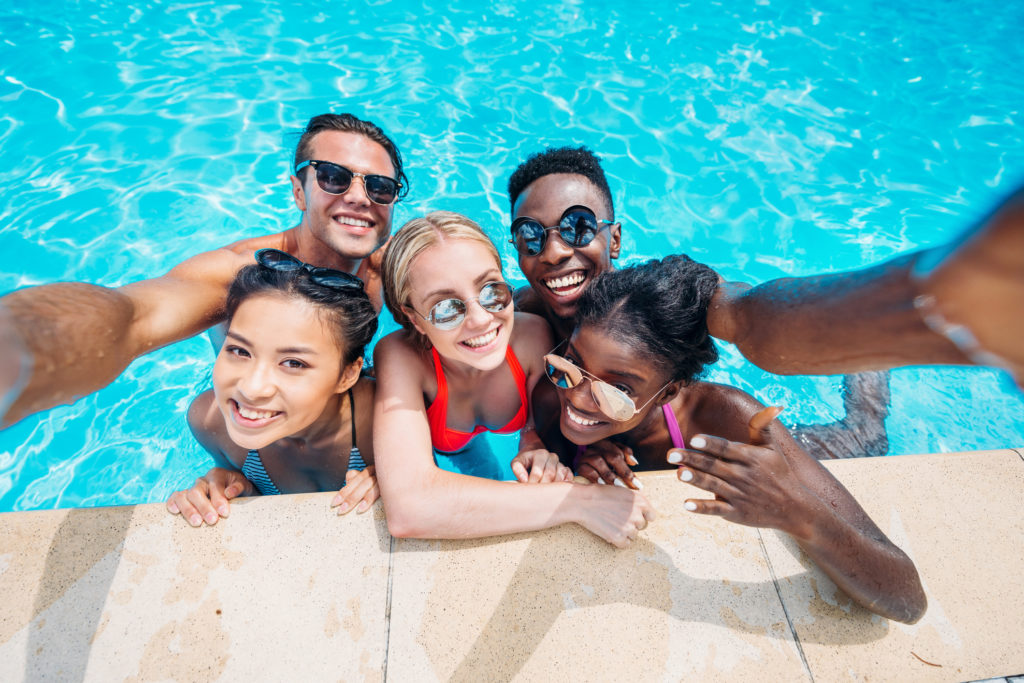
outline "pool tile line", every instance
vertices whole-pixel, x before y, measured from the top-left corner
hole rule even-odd
[[[810,681],[814,683],[815,679],[806,656],[798,633],[795,627],[785,600],[782,595],[780,584],[770,555],[765,544],[761,528],[755,528],[760,549],[765,560],[781,607],[804,669]]]
[[[383,650],[384,654],[382,668],[382,676],[381,680],[385,683],[388,681],[388,664],[391,655],[390,647],[392,605],[394,578],[395,574],[394,565],[396,553],[397,539],[391,535],[389,546],[388,571],[385,608],[384,621],[384,643]]]

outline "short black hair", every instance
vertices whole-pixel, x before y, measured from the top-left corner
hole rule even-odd
[[[514,171],[508,180],[508,193],[512,212],[519,196],[526,187],[543,176],[554,174],[575,174],[584,176],[597,187],[605,200],[610,214],[610,219],[614,221],[614,208],[610,189],[604,172],[600,164],[600,158],[585,146],[572,147],[549,148],[542,152],[533,154]]]
[[[718,352],[707,328],[706,316],[708,307],[718,285],[718,276],[711,268],[684,255],[672,255],[660,261],[652,260],[636,266],[606,272],[597,277],[580,298],[576,319],[576,328],[592,324],[668,371],[668,381],[694,382],[707,367],[718,360]]]
[[[395,178],[401,185],[396,201],[406,196],[409,190],[409,182],[404,172],[402,157],[395,143],[374,123],[360,119],[349,113],[340,114],[323,114],[312,117],[300,135],[294,155],[293,168],[310,159],[312,153],[311,149],[313,137],[321,132],[331,130],[360,134],[381,145],[387,152],[395,170]]]
[[[378,327],[377,313],[364,290],[342,290],[317,284],[303,268],[289,271],[276,270],[257,264],[253,264],[240,269],[229,289],[226,307],[228,324],[232,320],[240,304],[252,296],[276,292],[303,299],[317,306],[325,315],[324,320],[344,351],[343,366],[365,356],[365,347],[372,339]]]

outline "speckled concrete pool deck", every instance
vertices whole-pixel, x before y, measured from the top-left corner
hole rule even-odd
[[[235,502],[230,518],[211,528],[192,529],[158,505],[1,514],[0,522],[0,680],[395,680],[820,680],[963,681],[1024,673],[1024,452],[1023,448],[973,453],[829,461],[824,464],[850,489],[882,529],[916,561],[930,607],[921,622],[910,626],[882,619],[856,606],[782,534],[686,513],[681,501],[696,492],[669,472],[644,475],[645,492],[661,515],[629,550],[616,550],[573,524],[536,533],[467,541],[401,540],[389,536],[380,504],[362,516],[334,516],[330,493],[249,499]]]

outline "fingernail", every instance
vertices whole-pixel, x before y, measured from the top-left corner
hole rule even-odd
[[[218,519],[218,514],[211,512],[206,515],[205,519],[207,523],[211,525],[215,524]]]
[[[679,472],[679,480],[686,482],[692,481],[693,477],[692,471],[684,469]]]
[[[194,527],[198,527],[202,523],[202,519],[197,513],[189,518],[189,523]]]
[[[638,461],[633,455],[629,455],[627,459],[627,463],[631,466],[636,466],[638,465]]]
[[[637,488],[642,490],[644,488],[642,483],[637,477],[633,477],[631,481]]]
[[[705,448],[707,444],[706,439],[700,436],[695,436],[691,441],[691,446],[700,449]]]
[[[225,504],[218,508],[218,512],[220,516],[225,518],[228,517],[229,511],[229,506]]]
[[[369,506],[367,502],[365,501],[361,501],[357,507],[356,511],[359,513],[365,512],[368,508]]]
[[[619,477],[615,477],[614,482],[613,482],[615,486],[623,487],[624,488],[628,488],[625,484]]]
[[[349,503],[346,501],[342,502],[338,508],[338,514],[343,514],[347,512],[351,507]]]
[[[668,455],[667,460],[670,464],[679,464],[682,460],[682,454],[678,451],[670,451]]]
[[[688,501],[684,504],[684,508],[688,511],[696,511],[697,507],[696,503]]]
[[[333,507],[338,506],[342,499],[341,494],[337,494],[333,499],[330,505]]]

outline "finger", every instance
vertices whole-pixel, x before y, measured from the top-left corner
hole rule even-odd
[[[726,471],[731,465],[730,461],[722,457],[695,450],[671,449],[667,459],[669,463],[678,466],[710,473],[727,479]],[[694,437],[693,442],[697,443],[701,437]],[[705,443],[706,448],[711,444]]]
[[[220,517],[217,511],[211,503],[209,489],[205,482],[203,486],[197,485],[188,491],[187,496],[188,500],[193,506],[195,511],[207,524],[212,525],[216,524]],[[190,524],[193,520],[190,516]],[[199,524],[193,524],[193,526],[199,526]]]
[[[379,487],[377,484],[376,479],[373,479],[372,485],[365,495],[357,508],[357,514],[361,514],[369,509],[380,497]]]
[[[529,475],[526,468],[521,460],[518,457],[512,460],[511,469],[518,482],[525,483],[529,480]]]
[[[699,433],[690,440],[690,445],[691,449],[686,453],[701,452],[715,456],[715,460],[743,460],[742,448],[736,448],[740,445],[745,445],[722,438]]]
[[[614,485],[616,478],[616,474],[609,468],[606,460],[602,458],[598,458],[590,463],[593,468],[597,471],[601,481],[604,483]]]
[[[770,430],[770,424],[785,408],[781,406],[768,406],[757,413],[749,420],[748,427],[749,432],[748,443],[754,445],[767,445],[771,443]]]
[[[212,483],[209,487],[209,498],[211,506],[215,509],[221,518],[225,518],[229,516],[229,508],[228,499],[226,495],[226,488],[222,489],[218,483]]]
[[[558,473],[558,468],[560,464],[556,458],[550,455],[545,465],[542,479],[542,483],[547,483],[555,481]]]
[[[529,483],[538,483],[542,482],[544,474],[546,461],[546,457],[538,455],[533,460],[529,478]]]
[[[623,446],[622,448],[627,464],[633,467],[637,466],[639,463],[637,459],[634,456],[632,448],[627,446]]]
[[[568,467],[563,465],[559,465],[559,471],[560,475],[559,480],[565,482],[569,482],[573,481],[574,477],[572,470]]]
[[[346,472],[346,483],[336,494],[332,500],[331,507],[336,507],[347,502],[347,504],[344,511],[339,510],[339,514],[346,513],[351,505],[352,496],[350,495],[355,484],[362,479],[369,476],[364,474],[365,470],[359,470],[351,469]]]
[[[710,515],[725,517],[730,514],[733,510],[732,506],[725,501],[706,499],[687,499],[684,504],[684,508],[688,511],[699,514]]]
[[[187,491],[180,492],[177,501],[182,518],[193,527],[197,527],[201,526],[203,520],[201,515],[187,498]]]
[[[716,497],[727,500],[733,500],[738,496],[738,491],[728,482],[716,476],[697,470],[693,470],[683,467],[678,470],[678,475],[679,480],[690,484],[716,495]]]
[[[619,455],[621,456],[612,458],[609,462],[610,467],[619,478],[625,481],[632,479],[633,474],[627,463],[625,455]]]
[[[344,498],[343,504],[339,507],[338,514],[344,514],[354,507],[359,512],[364,512],[372,501],[367,501],[366,496],[371,493],[376,483],[376,478],[366,476],[352,481],[347,484],[342,491]]]
[[[580,465],[576,475],[583,477],[589,482],[594,484],[601,483],[599,473],[588,463]]]

